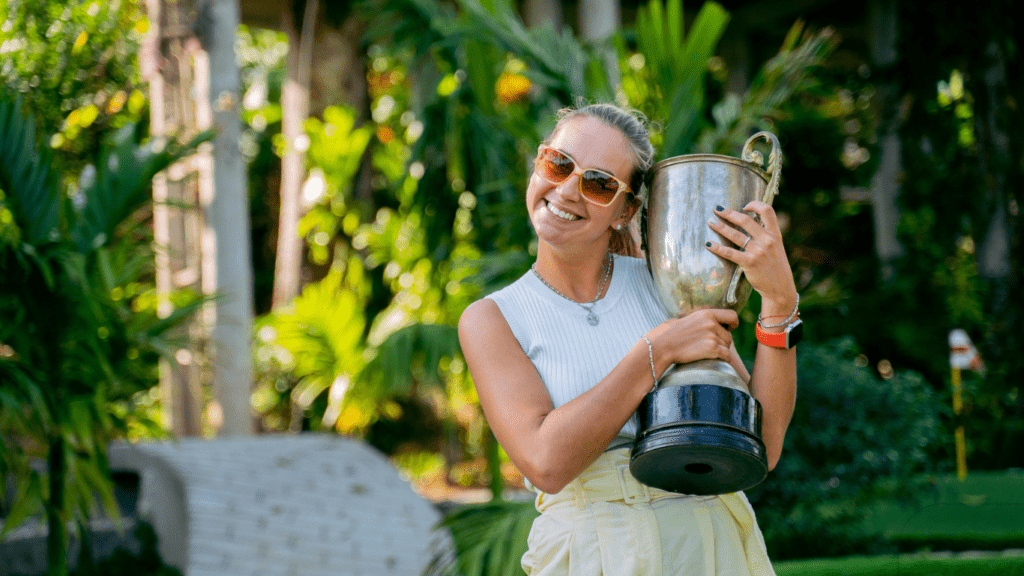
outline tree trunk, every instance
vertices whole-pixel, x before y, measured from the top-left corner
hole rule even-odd
[[[316,56],[316,66],[311,66],[309,116],[321,117],[328,106],[343,105],[355,110],[358,126],[370,116],[366,66],[367,56],[360,40],[365,33],[365,25],[360,17],[352,16],[345,19],[338,25],[331,21],[325,10],[321,10],[315,28],[314,52]],[[353,196],[366,207],[368,213],[375,213],[376,209],[373,196],[371,155],[373,146],[368,146],[364,153],[359,170],[353,182]],[[326,276],[334,262],[330,260],[325,264],[319,265],[303,261],[303,281],[315,282]]]
[[[64,576],[68,574],[67,557],[67,533],[63,515],[65,504],[64,500],[66,465],[64,454],[65,447],[63,437],[50,438],[48,460],[49,500],[46,513],[48,526],[47,545],[47,576]]]
[[[543,26],[550,23],[557,32],[561,30],[563,23],[563,19],[562,6],[560,0],[525,0],[523,4],[524,18],[525,23],[531,28]]]
[[[606,39],[621,27],[621,17],[619,0],[581,0],[579,7],[579,34],[586,41],[596,41]],[[617,85],[620,77],[616,50],[610,46],[606,46],[600,51],[611,86]]]
[[[985,52],[989,64],[981,75],[983,89],[976,102],[975,126],[978,137],[980,170],[988,187],[983,209],[988,218],[978,254],[979,275],[985,278],[999,280],[1008,276],[1012,268],[1010,260],[1010,234],[1008,224],[1006,182],[1009,165],[1009,138],[996,117],[1000,107],[998,95],[1006,93],[1006,73],[1000,49],[993,41]]]
[[[222,435],[249,435],[254,431],[250,402],[252,376],[250,335],[252,322],[252,275],[246,161],[237,145],[242,128],[238,108],[240,101],[240,75],[235,59],[234,45],[239,16],[237,0],[203,0],[197,25],[203,50],[195,55],[197,122],[200,128],[215,127],[216,137],[201,166],[200,201],[206,222],[200,239],[203,261],[202,281],[204,294],[217,297],[204,312],[207,322],[212,325],[210,359],[215,406],[210,419]],[[208,93],[201,93],[203,87],[208,87]]]
[[[495,501],[503,499],[504,485],[504,480],[501,470],[500,446],[489,427],[485,432],[486,450],[486,455],[488,468],[490,475],[489,490],[491,493],[491,500]]]
[[[1014,264],[1013,246],[1021,247],[1014,222],[1018,209],[1010,180],[1021,171],[1014,168],[1012,159],[1021,157],[1020,143],[1012,143],[1008,135],[1018,132],[1013,125],[1016,115],[1004,107],[1013,94],[1019,94],[1019,78],[1016,87],[1011,85],[1011,56],[1003,51],[997,41],[990,41],[984,53],[986,65],[979,75],[980,79],[972,88],[976,96],[974,123],[977,136],[979,171],[984,178],[986,192],[981,211],[983,220],[977,227],[981,237],[976,256],[979,276],[985,280],[989,290],[986,306],[986,316],[990,318],[982,348],[985,357],[999,371],[1007,389],[1018,385],[1024,373],[1017,355],[1024,346],[1019,280]],[[1004,433],[999,436],[995,457],[997,466],[1011,467],[1019,464],[1019,445],[1021,433]],[[1007,422],[1015,420],[1019,423],[1024,413],[1024,399],[1018,399],[1007,415]],[[1007,425],[1008,432],[1016,429]]]
[[[319,4],[318,0],[307,0],[301,29],[295,21],[292,10],[286,8],[282,13],[283,28],[288,38],[287,78],[282,89],[282,133],[285,141],[280,194],[280,207],[272,305],[273,310],[287,304],[299,294],[304,251],[303,240],[299,234],[298,228],[302,213],[301,189],[305,178],[305,152],[308,142],[305,137],[304,124],[309,115],[310,103],[310,72],[315,27]]]
[[[899,130],[902,119],[898,111],[898,92],[895,84],[890,83],[877,86],[879,116],[882,120],[878,128],[880,161],[871,182],[875,245],[876,255],[880,263],[882,282],[889,282],[894,276],[893,262],[905,252],[897,237],[897,226],[901,217],[898,201],[902,172],[902,152]],[[869,45],[872,63],[875,67],[884,69],[892,66],[897,60],[896,44],[897,12],[894,0],[872,0],[868,7],[868,20],[871,37]]]

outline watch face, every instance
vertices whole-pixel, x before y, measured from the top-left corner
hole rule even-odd
[[[801,320],[797,319],[786,328],[786,348],[788,349],[793,347],[802,340],[803,325]]]

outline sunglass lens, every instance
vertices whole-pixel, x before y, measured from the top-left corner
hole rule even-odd
[[[581,190],[584,196],[596,203],[603,204],[608,204],[614,199],[619,187],[619,183],[614,179],[608,175],[593,170],[589,170],[583,173],[581,181]]]
[[[569,178],[575,169],[575,165],[572,159],[558,151],[553,149],[546,149],[542,151],[540,161],[538,164],[542,171],[542,175],[549,180],[559,183]]]

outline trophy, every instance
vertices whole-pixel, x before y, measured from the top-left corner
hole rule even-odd
[[[705,241],[727,242],[706,225],[717,204],[738,211],[754,199],[770,204],[778,190],[781,168],[781,150],[776,136],[768,132],[758,132],[744,143],[741,159],[715,154],[692,154],[665,159],[655,164],[647,175],[648,199],[643,223],[647,262],[661,303],[672,317],[706,307],[742,310],[752,289],[739,266],[706,250]],[[683,494],[706,495],[727,493],[747,489],[761,482],[767,474],[766,450],[761,437],[761,407],[730,363],[719,360],[702,360],[670,367],[638,406],[638,434],[631,450],[630,471],[640,481],[650,486]],[[767,170],[762,156],[752,145],[761,138],[771,145]]]

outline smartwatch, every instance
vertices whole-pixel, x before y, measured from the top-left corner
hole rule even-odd
[[[761,343],[771,347],[783,349],[791,349],[801,341],[803,330],[802,321],[798,318],[786,326],[784,331],[780,333],[769,333],[763,330],[759,322],[756,323],[755,330],[757,340]]]

